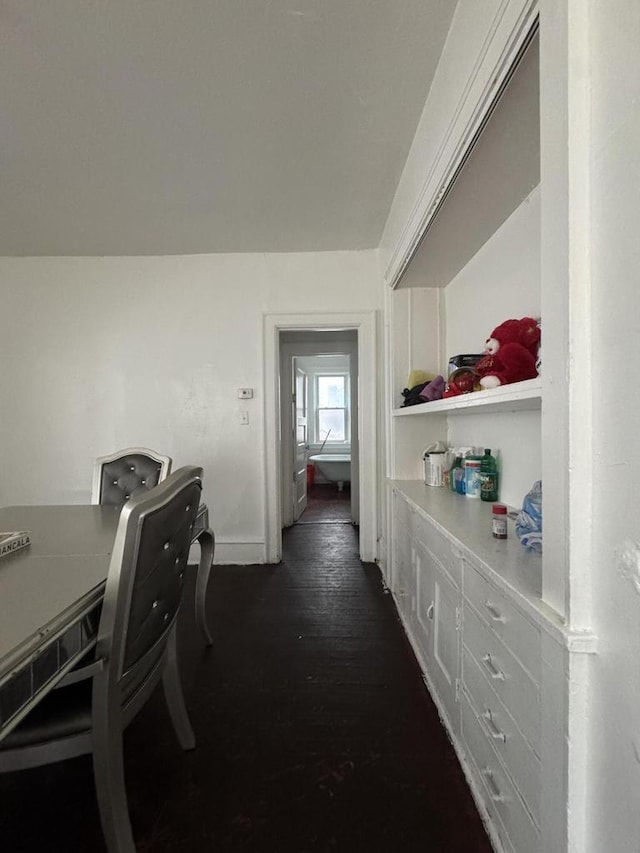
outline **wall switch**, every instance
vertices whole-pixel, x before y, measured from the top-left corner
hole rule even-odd
[[[247,411],[240,411],[239,416],[239,423],[242,425],[248,425],[249,423],[249,415]]]
[[[238,399],[253,399],[253,388],[239,388],[238,391]]]

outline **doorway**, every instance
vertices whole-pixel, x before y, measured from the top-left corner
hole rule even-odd
[[[293,477],[283,473],[283,455],[293,459],[293,426],[285,430],[286,412],[294,417],[290,398],[285,409],[281,402],[291,395],[289,378],[283,392],[283,375],[289,364],[292,369],[291,350],[284,359],[284,350],[292,345],[319,343],[308,335],[324,336],[325,341],[333,337],[349,338],[352,367],[357,364],[357,372],[351,387],[356,400],[352,407],[352,426],[351,441],[356,440],[355,468],[351,474],[351,505],[358,526],[360,558],[370,563],[377,559],[377,542],[376,395],[375,312],[357,314],[265,315],[265,413],[266,473],[265,482],[266,538],[265,547],[267,562],[280,562],[282,550],[282,530],[285,520],[292,524],[293,510]],[[326,343],[319,348],[327,355]],[[288,514],[291,507],[291,521]]]
[[[325,520],[344,521],[359,525],[358,367],[357,332],[352,330],[326,332],[312,331],[284,331],[280,333],[281,503],[282,527]]]

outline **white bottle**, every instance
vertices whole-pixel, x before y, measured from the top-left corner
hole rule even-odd
[[[479,499],[481,494],[480,459],[472,458],[468,458],[464,460],[465,478],[465,491],[466,497]]]

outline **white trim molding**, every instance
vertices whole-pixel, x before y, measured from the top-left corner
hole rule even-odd
[[[387,285],[393,289],[398,285],[430,224],[449,190],[474,140],[483,127],[492,104],[501,90],[520,51],[527,42],[538,17],[539,0],[501,0],[495,14],[470,75],[452,112],[450,120],[409,217],[394,247],[384,275]]]
[[[257,538],[245,537],[241,540],[236,540],[216,538],[215,549],[214,564],[223,565],[223,564],[242,565],[264,564],[265,560],[265,544],[263,538]]]
[[[359,313],[347,313],[265,314],[264,319],[265,455],[265,525],[266,535],[265,550],[267,563],[279,563],[282,553],[282,514],[280,500],[281,493],[279,375],[279,335],[281,331],[331,331],[356,330],[358,339],[359,391],[358,395],[359,483],[360,505],[360,559],[370,563],[377,559],[377,505],[376,486],[377,459],[376,434],[377,412],[376,373],[376,311]]]

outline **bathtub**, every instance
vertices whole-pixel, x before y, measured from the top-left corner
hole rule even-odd
[[[350,482],[350,454],[317,454],[309,457],[309,461],[313,463],[325,479],[338,484],[338,491],[342,491],[345,482]]]

